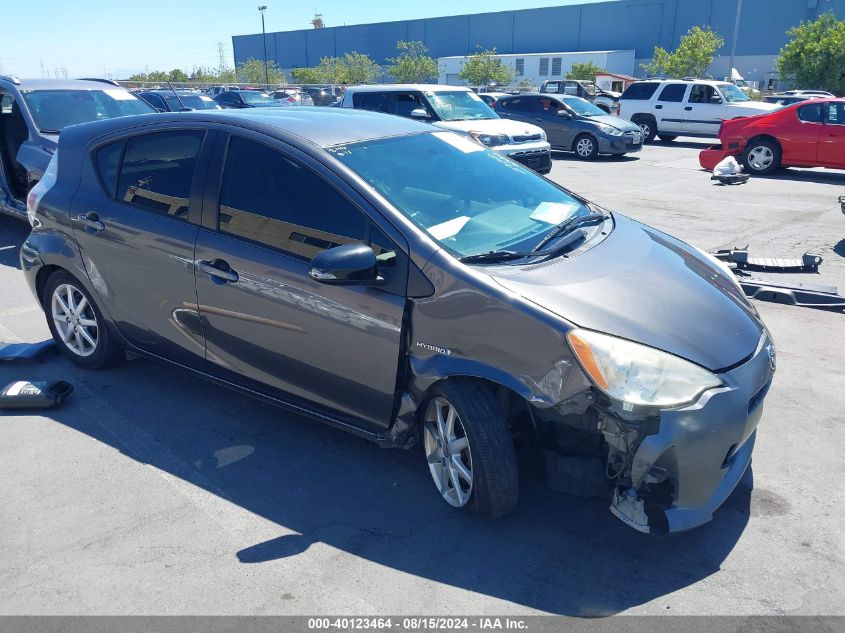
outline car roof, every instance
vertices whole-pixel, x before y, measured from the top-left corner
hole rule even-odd
[[[356,92],[380,92],[403,91],[411,90],[433,92],[455,91],[470,92],[472,91],[464,86],[454,86],[442,84],[385,84],[381,85],[371,85],[349,86],[346,91],[350,94]]]
[[[123,87],[114,85],[105,81],[86,80],[76,79],[36,79],[16,78],[16,87],[20,90],[97,90],[111,89],[126,90]]]
[[[320,147],[328,147],[382,138],[423,133],[441,130],[425,123],[406,118],[364,110],[345,108],[253,108],[245,110],[213,110],[135,115],[82,124],[68,129],[87,127],[93,133],[91,139],[122,130],[157,123],[188,122],[225,123],[248,128],[272,128],[279,138],[293,135]]]

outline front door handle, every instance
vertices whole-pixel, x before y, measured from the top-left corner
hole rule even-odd
[[[685,109],[685,111],[692,111],[692,106],[687,106],[683,109]]]
[[[87,228],[95,232],[103,231],[105,227],[104,223],[100,220],[98,215],[92,211],[87,213],[78,215],[75,219],[77,222],[83,225]]]
[[[542,119],[540,118],[534,118],[535,122],[542,122]]]
[[[659,104],[657,104],[656,106],[655,104],[655,109],[659,109],[658,110],[663,108],[663,106]]]
[[[197,268],[202,272],[209,275],[215,283],[237,282],[240,279],[238,273],[232,269],[226,261],[221,259],[216,259],[212,261],[202,260],[197,261]]]

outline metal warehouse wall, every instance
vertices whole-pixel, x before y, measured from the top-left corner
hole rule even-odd
[[[603,3],[500,12],[272,33],[267,33],[267,55],[283,68],[316,66],[322,57],[356,51],[368,54],[379,63],[396,55],[396,40],[422,40],[433,57],[467,55],[479,47],[494,48],[502,54],[519,53],[590,51],[613,49],[636,49],[638,59],[649,59],[655,45],[674,49],[680,37],[695,25],[710,24],[727,42],[720,54],[728,54],[733,36],[737,0],[617,0]],[[845,16],[845,0],[744,0],[737,50],[737,56],[775,55],[786,41],[786,29],[831,10],[838,16]],[[234,59],[237,66],[250,58],[263,59],[262,36],[258,34],[233,36]]]

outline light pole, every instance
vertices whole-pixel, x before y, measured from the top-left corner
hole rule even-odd
[[[265,10],[267,9],[267,5],[259,5],[258,9],[261,15],[263,47],[264,59],[265,81],[265,88],[267,88],[269,84],[268,63],[267,59],[266,38],[264,15]]]
[[[737,40],[739,35],[740,24],[741,20],[743,0],[737,0],[737,6],[734,29],[732,42],[731,43],[730,58],[728,76],[728,81],[733,82],[733,72],[735,61]]]

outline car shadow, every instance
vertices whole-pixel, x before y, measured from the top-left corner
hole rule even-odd
[[[833,252],[842,257],[845,257],[845,239],[842,239],[833,246]]]
[[[4,215],[0,215],[0,265],[20,269],[20,262],[19,257],[20,247],[26,239],[30,232],[30,226],[24,221]]]
[[[716,573],[742,534],[749,518],[753,480],[751,470],[711,523],[693,531],[664,538],[643,535],[623,525],[609,513],[607,502],[580,500],[546,490],[538,461],[526,452],[520,459],[521,499],[517,513],[497,521],[451,509],[436,494],[420,451],[385,450],[361,439],[226,390],[177,369],[139,359],[105,372],[82,372],[60,356],[37,367],[42,379],[59,376],[79,387],[63,406],[42,415],[117,449],[133,459],[180,478],[279,525],[279,536],[259,542],[242,544],[230,554],[244,564],[254,565],[304,554],[313,543],[322,543],[392,569],[551,613],[590,617],[611,615],[672,593]],[[0,383],[12,378],[9,364],[0,367]],[[87,414],[93,401],[98,416]]]
[[[629,162],[639,160],[638,151],[636,154],[614,155],[600,155],[592,161],[586,161],[577,157],[573,152],[567,152],[560,150],[552,150],[552,159],[555,160],[579,162]]]
[[[811,182],[820,184],[845,185],[845,171],[831,171],[816,169],[785,168],[775,172],[766,176],[757,176],[755,177],[780,180],[804,182]],[[838,205],[838,200],[832,196],[831,205]]]
[[[647,144],[650,146],[687,148],[688,149],[702,150],[714,145],[718,145],[719,143],[718,139],[711,139],[713,140],[703,139],[699,141],[687,140],[661,141],[658,139]]]

